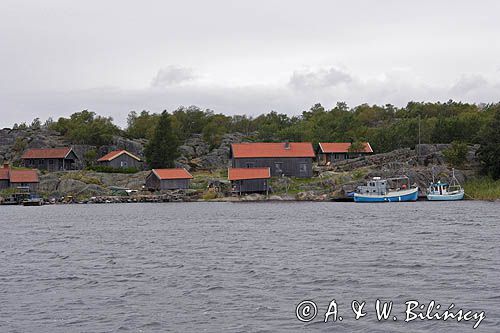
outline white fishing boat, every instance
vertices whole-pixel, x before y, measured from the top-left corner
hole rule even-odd
[[[451,201],[462,200],[464,197],[464,190],[459,183],[455,176],[453,168],[452,178],[449,183],[439,181],[434,183],[434,178],[428,189],[427,199],[431,201]]]
[[[394,178],[384,179],[375,176],[372,180],[368,181],[366,186],[359,186],[353,196],[355,202],[395,202],[416,201],[418,198],[418,187],[410,185],[410,182],[407,176]]]

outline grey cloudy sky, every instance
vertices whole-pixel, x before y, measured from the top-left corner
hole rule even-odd
[[[114,117],[117,123],[124,125],[129,110],[171,111],[180,105],[196,105],[228,114],[242,113],[256,115],[273,110],[296,115],[318,101],[330,108],[338,101],[345,101],[351,106],[364,103],[405,105],[409,100],[432,101],[453,99],[471,102],[500,102],[500,19],[500,1],[480,0],[476,1],[334,0],[284,1],[270,0],[154,1],[94,0],[78,1],[56,0],[1,0],[0,5],[0,126],[11,126],[14,122],[29,121],[36,117],[43,118],[65,116],[83,109]]]

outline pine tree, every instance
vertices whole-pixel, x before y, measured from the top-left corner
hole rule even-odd
[[[492,121],[489,125],[482,137],[482,144],[478,152],[479,157],[481,161],[484,173],[490,176],[494,179],[500,179],[500,109],[497,109],[493,117]]]
[[[178,152],[177,150],[179,145],[178,140],[172,129],[171,116],[167,111],[163,111],[156,127],[152,138],[145,147],[145,152],[146,160],[151,168],[171,168],[175,166],[174,161],[178,156]]]

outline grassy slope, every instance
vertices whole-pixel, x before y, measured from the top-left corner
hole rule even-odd
[[[465,192],[466,194],[466,198],[470,199],[483,200],[496,200],[500,199],[500,180],[495,181],[490,178],[485,177],[483,178],[478,178],[468,181],[464,185]]]

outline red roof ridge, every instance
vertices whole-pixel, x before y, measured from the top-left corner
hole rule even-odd
[[[67,157],[72,150],[72,147],[62,147],[58,148],[30,148],[23,154],[21,158],[24,159],[51,158],[63,158]]]
[[[319,145],[321,152],[326,153],[348,153],[350,147],[352,143],[350,142],[320,142]],[[373,153],[373,150],[369,142],[361,142],[364,146],[364,150],[360,152],[370,153]]]
[[[111,151],[97,160],[98,162],[109,161],[110,161],[122,155],[122,154],[126,154],[130,156],[132,158],[138,160],[136,161],[141,161],[141,158],[140,158],[133,154],[123,149],[119,150]]]
[[[158,178],[162,180],[167,179],[191,179],[194,177],[184,168],[168,168],[164,169],[152,169],[152,173],[154,173]]]
[[[232,157],[237,158],[254,158],[277,157],[285,158],[300,157],[316,157],[311,142],[280,142],[276,143],[270,142],[244,142],[242,143],[235,143],[231,144]]]
[[[12,183],[37,183],[39,182],[38,171],[35,169],[24,170],[16,169],[11,169],[9,173],[9,181]]]

